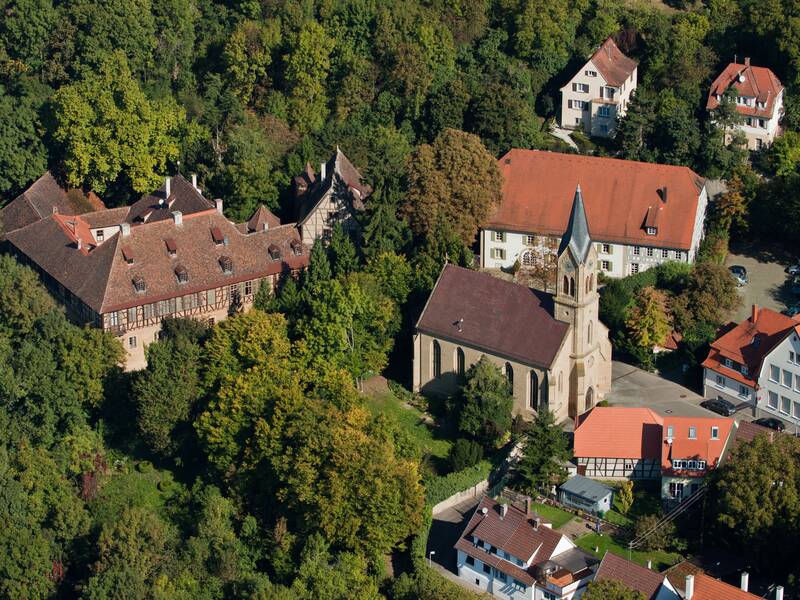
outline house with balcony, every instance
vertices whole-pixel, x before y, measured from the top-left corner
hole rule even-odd
[[[800,425],[800,317],[791,317],[753,304],[750,316],[740,323],[730,323],[723,327],[717,338],[711,345],[708,356],[702,364],[704,371],[704,395],[708,398],[719,397],[747,407],[753,415],[778,417]]]
[[[166,178],[164,186],[130,206],[72,214],[55,212],[5,234],[5,246],[21,261],[38,271],[44,284],[65,307],[68,315],[73,321],[98,327],[115,335],[127,352],[126,370],[133,370],[145,367],[145,346],[157,340],[164,317],[191,317],[214,323],[251,306],[261,285],[273,286],[283,274],[296,273],[308,265],[309,255],[294,224],[280,225],[276,217],[262,206],[247,223],[235,224],[224,217],[222,200],[210,201],[203,196],[194,179],[191,183],[179,175]]]
[[[483,497],[455,545],[458,576],[468,587],[504,600],[571,600],[579,598],[594,575],[598,562],[596,558],[580,549],[567,537],[557,532],[530,511],[529,502],[526,511],[504,504],[500,504],[488,497]]]
[[[749,150],[759,150],[770,145],[781,132],[780,123],[784,110],[784,88],[778,78],[769,68],[752,66],[749,58],[745,58],[744,65],[733,61],[725,69],[713,82],[707,100],[707,109],[712,113],[719,105],[725,93],[733,86],[736,90],[736,109],[742,119],[742,123],[735,128],[744,134]],[[727,134],[727,142],[732,136]]]
[[[708,198],[704,179],[687,167],[535,150],[512,149],[497,161],[504,180],[501,199],[491,216],[482,225],[480,236],[480,263],[482,268],[510,268],[518,261],[523,270],[546,264],[554,267],[559,241],[567,227],[571,207],[565,200],[577,186],[581,188],[592,240],[597,250],[596,271],[610,277],[621,277],[640,272],[667,261],[693,262],[704,234],[704,223]]]
[[[612,38],[608,38],[561,90],[562,101],[559,123],[563,129],[581,129],[591,136],[610,137],[613,133],[617,118],[625,115],[630,98],[637,85],[637,62],[623,54]]]

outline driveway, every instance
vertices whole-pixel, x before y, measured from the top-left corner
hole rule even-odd
[[[563,141],[576,151],[579,151],[579,148],[570,135],[571,131],[557,127],[554,124],[551,128],[550,133],[555,137]]]
[[[433,521],[428,540],[426,556],[430,556],[431,551],[435,552],[431,558],[433,562],[453,573],[456,573],[456,553],[454,546],[467,524],[480,500],[480,496],[476,498],[469,498],[458,504],[442,511],[433,516]]]
[[[737,289],[742,299],[742,305],[731,318],[735,321],[739,322],[750,316],[752,304],[756,304],[780,312],[786,309],[787,305],[797,301],[788,289],[788,277],[784,271],[784,265],[777,262],[766,262],[766,257],[749,254],[731,254],[726,258],[726,266],[741,265],[747,269],[749,283]]]

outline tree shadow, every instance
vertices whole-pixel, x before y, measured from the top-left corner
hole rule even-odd
[[[765,263],[770,262],[777,263],[787,266],[797,261],[798,257],[797,250],[793,246],[777,241],[760,239],[746,239],[738,238],[729,242],[729,249],[731,253],[749,257]]]

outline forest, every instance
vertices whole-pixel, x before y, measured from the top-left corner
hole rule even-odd
[[[445,260],[470,265],[475,232],[500,192],[495,159],[512,147],[571,151],[547,132],[560,101],[559,89],[602,41],[611,35],[625,53],[639,61],[639,88],[615,139],[603,144],[581,139],[582,152],[688,166],[705,177],[727,179],[730,190],[712,212],[706,252],[713,255],[731,236],[794,240],[800,217],[800,4],[793,0],[411,0],[0,0],[0,204],[10,201],[49,168],[64,184],[97,193],[109,207],[123,205],[158,187],[167,173],[197,173],[206,196],[224,198],[228,218],[241,222],[263,203],[288,222],[294,214],[291,180],[308,162],[317,166],[340,147],[373,187],[358,240],[336,231],[328,249],[315,245],[309,271],[298,281],[289,278],[275,296],[261,295],[254,310],[211,328],[189,321],[165,321],[162,339],[148,347],[148,369],[132,375],[118,369],[122,350],[110,335],[71,325],[29,269],[2,255],[0,265],[0,596],[12,599],[105,598],[463,598],[463,593],[419,567],[391,578],[387,556],[415,551],[415,537],[429,525],[431,478],[425,475],[425,459],[394,424],[368,411],[357,387],[365,377],[383,371],[400,380],[408,376],[410,330]],[[786,87],[785,135],[769,150],[753,154],[726,143],[704,108],[710,82],[736,56],[773,69]]]

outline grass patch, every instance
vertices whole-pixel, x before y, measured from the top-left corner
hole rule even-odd
[[[607,535],[602,535],[595,533],[590,533],[575,540],[576,545],[584,550],[593,554],[599,558],[603,557],[606,551],[616,554],[625,558],[629,558],[628,548],[623,544],[618,543],[615,539]],[[645,567],[648,560],[652,561],[653,569],[659,572],[679,562],[683,558],[679,553],[664,551],[643,552],[634,550],[630,555],[630,559]],[[595,547],[598,547],[599,551],[595,553]]]
[[[404,406],[392,392],[389,392],[366,398],[368,409],[375,414],[381,414],[407,432],[417,448],[421,456],[427,454],[442,459],[446,459],[452,442],[442,437],[436,426],[425,421],[425,414],[416,408]]]
[[[541,516],[544,521],[552,524],[553,529],[558,529],[570,521],[574,518],[573,514],[555,507],[538,503],[533,503],[532,508],[537,514]]]

